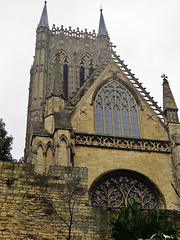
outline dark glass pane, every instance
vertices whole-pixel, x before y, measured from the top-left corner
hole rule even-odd
[[[121,87],[117,87],[116,89],[120,92],[124,93],[126,90],[125,89]]]
[[[97,133],[104,133],[103,120],[103,112],[102,107],[98,104],[96,108],[96,127]]]
[[[98,103],[102,104],[102,100],[100,96],[98,96],[97,99],[97,103]]]
[[[80,66],[80,87],[84,84],[85,80],[85,71],[84,66]]]
[[[101,90],[100,95],[103,96],[105,95],[103,94],[105,94],[103,90]]]
[[[134,105],[134,100],[132,98],[129,103],[131,107]]]
[[[104,104],[107,104],[109,101],[108,97],[105,97],[104,100]]]
[[[89,76],[93,73],[94,69],[95,68],[91,67],[89,69]]]
[[[127,92],[126,94],[126,98],[129,99],[130,97],[129,93]]]
[[[122,135],[121,126],[120,111],[116,105],[114,109],[113,108],[114,118],[114,125],[115,135]]]
[[[116,87],[118,84],[117,82],[113,81],[112,84],[112,86]]]
[[[119,107],[120,105],[120,98],[118,97],[116,98],[117,104]]]
[[[116,90],[116,95],[121,98],[122,98],[121,94],[117,91]]]
[[[106,86],[105,89],[106,91],[110,91],[114,89],[112,86]]]
[[[133,136],[138,137],[139,137],[139,129],[138,124],[137,113],[135,109],[133,107],[131,110],[131,118],[132,132]]]
[[[104,110],[105,114],[105,124],[106,134],[113,134],[112,127],[112,116],[110,107],[107,105]]]
[[[123,126],[124,136],[131,136],[130,131],[129,115],[128,111],[125,107],[122,109],[122,116]]]
[[[66,64],[64,64],[63,75],[63,83],[64,97],[67,101],[68,98],[68,65]]]
[[[115,96],[114,90],[110,92],[109,97],[110,99],[114,94]]]
[[[113,96],[111,100],[111,101],[114,107],[115,101],[115,96]]]
[[[123,103],[126,107],[128,105],[126,99],[123,99]]]

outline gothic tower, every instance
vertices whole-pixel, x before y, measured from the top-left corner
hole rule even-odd
[[[115,52],[109,37],[101,8],[98,33],[85,31],[64,28],[53,25],[52,29],[49,28],[47,9],[46,1],[44,7],[37,30],[36,39],[35,57],[30,73],[29,99],[28,106],[26,144],[25,153],[28,162],[34,164],[37,174],[48,174],[49,166],[54,165],[82,167],[87,167],[89,175],[88,180],[90,203],[94,206],[108,206],[115,207],[126,206],[130,199],[135,198],[141,208],[152,208],[156,203],[164,208],[178,208],[178,199],[170,183],[173,182],[177,188],[180,183],[180,126],[177,112],[178,110],[166,76],[163,75],[163,111],[157,104],[124,62]]]

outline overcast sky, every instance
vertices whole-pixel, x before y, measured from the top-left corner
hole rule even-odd
[[[100,10],[100,4],[102,4],[104,17],[111,41],[117,46],[116,51],[121,57],[139,80],[155,100],[162,106],[162,82],[161,75],[166,73],[177,104],[180,108],[180,21],[180,0],[92,0],[88,1],[84,0],[68,0],[64,1],[56,0],[49,0],[47,3],[50,28],[55,24],[60,27],[62,25],[67,28],[71,25],[74,30],[78,27],[83,31],[86,27],[89,32],[95,29],[97,34],[99,20]],[[1,28],[0,61],[0,116],[6,124],[7,133],[14,137],[12,156],[17,159],[22,158],[24,147],[25,139],[29,81],[30,77],[29,71],[33,60],[35,46],[36,30],[42,11],[45,2],[41,0],[0,0],[0,24]]]

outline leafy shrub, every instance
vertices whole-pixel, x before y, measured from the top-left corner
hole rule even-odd
[[[177,231],[173,228],[171,224],[166,224],[162,216],[158,207],[157,206],[150,210],[147,216],[144,216],[142,212],[138,209],[137,204],[134,200],[125,208],[120,210],[119,214],[113,214],[111,217],[110,224],[109,222],[110,227],[110,231],[109,232],[113,240],[127,240],[150,239],[155,239],[153,240],[164,239],[163,234],[174,237],[170,239],[178,240],[179,239],[177,233]]]

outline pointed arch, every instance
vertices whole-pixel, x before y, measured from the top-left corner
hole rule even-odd
[[[65,166],[69,166],[70,162],[70,158],[69,143],[67,138],[66,135],[62,134],[59,139],[59,154],[58,165]]]
[[[96,65],[96,67],[99,63],[99,61],[97,55],[95,51],[92,51],[92,49],[86,46],[87,47],[84,47],[80,49],[79,50],[77,53],[77,59],[79,59],[79,60],[86,54],[88,54],[91,59],[93,59]]]
[[[36,171],[40,174],[44,174],[45,172],[45,163],[44,156],[45,156],[44,152],[45,154],[44,149],[44,144],[40,141],[37,146],[36,158],[35,171],[36,173]]]
[[[67,136],[64,134],[63,134],[59,137],[59,140],[60,144],[62,140],[63,141],[66,143],[67,147],[69,143],[68,142]]]
[[[52,141],[48,141],[45,146],[45,154],[47,152],[48,148],[51,148],[53,155],[54,153],[54,148],[51,142]]]
[[[95,98],[94,100],[96,121],[96,132],[100,134],[108,134],[118,136],[139,137],[140,133],[139,129],[138,112],[138,106],[133,94],[120,82],[116,80],[111,79],[111,80],[104,83],[96,92]]]
[[[36,151],[35,151],[37,155],[37,151],[39,147],[41,147],[43,151],[44,154],[45,152],[45,146],[43,142],[41,141],[40,140],[36,146]]]
[[[54,53],[52,57],[52,61],[54,64],[57,60],[60,64],[64,64],[63,63],[65,57],[68,58],[68,62],[70,63],[71,62],[70,55],[68,52],[69,51],[67,51],[62,48],[61,49],[57,49]]]
[[[54,153],[54,149],[52,143],[49,141],[46,145],[45,150],[46,148],[45,161],[45,168],[47,174],[48,171],[50,166],[56,165],[55,164]]]
[[[166,206],[165,201],[163,195],[159,189],[153,181],[146,176],[138,172],[127,169],[116,169],[104,173],[95,179],[91,186],[89,190],[89,195],[92,206],[107,207],[117,208],[121,207],[125,207],[130,204],[132,199],[136,200],[137,204],[138,204],[138,208],[143,209],[151,209],[155,206],[164,207]]]
[[[69,64],[72,64],[73,59],[71,51],[67,45],[63,43],[60,44],[55,47],[57,48],[53,48],[50,54],[50,60],[51,58],[50,62],[53,63],[56,55],[57,54],[59,53],[65,56],[68,56],[69,60]]]

